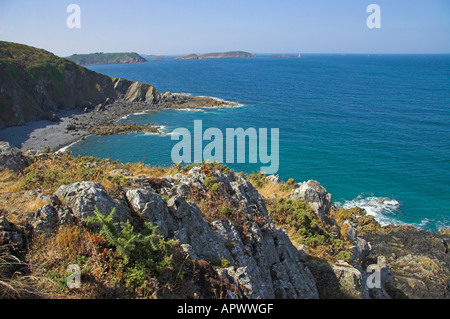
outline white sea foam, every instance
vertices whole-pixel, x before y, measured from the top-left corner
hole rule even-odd
[[[191,96],[191,94],[189,93],[184,93],[181,92],[177,93],[172,93],[172,95],[179,96]]]
[[[365,209],[367,214],[373,216],[379,222],[381,226],[392,225],[408,225],[423,229],[428,229],[430,228],[438,231],[442,229],[450,227],[450,220],[438,220],[427,218],[420,219],[420,222],[414,223],[407,223],[398,219],[401,214],[401,203],[397,200],[385,197],[368,196],[360,195],[358,197],[352,200],[341,203],[336,201],[335,205],[340,208],[348,208],[359,207]]]
[[[358,197],[352,200],[341,203],[335,203],[336,206],[343,208],[348,208],[359,207],[365,209],[368,215],[374,216],[375,219],[383,226],[390,224],[404,224],[395,218],[401,213],[400,206],[401,208],[401,203],[397,200],[386,197],[367,196],[359,195]]]
[[[61,148],[54,153],[64,153],[68,150],[74,145],[80,142],[83,139],[80,139],[68,145]]]
[[[137,115],[144,115],[149,113],[147,111],[143,111],[141,112],[131,113],[126,115],[122,117],[118,120],[115,122],[119,122],[121,120],[129,118],[130,116]]]

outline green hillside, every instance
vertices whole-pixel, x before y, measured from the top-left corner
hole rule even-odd
[[[91,54],[75,54],[65,58],[80,65],[85,65],[108,64],[118,64],[139,63],[143,63],[148,61],[137,53],[93,53]]]

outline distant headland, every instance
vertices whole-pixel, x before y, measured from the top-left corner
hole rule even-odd
[[[99,53],[83,54],[75,54],[65,58],[80,65],[86,65],[109,64],[118,64],[139,63],[143,63],[148,62],[147,60],[138,54],[133,52],[117,53],[109,53],[97,52]]]

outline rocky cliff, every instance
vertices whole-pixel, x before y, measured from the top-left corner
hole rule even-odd
[[[203,163],[185,167],[177,166],[166,169],[148,167],[142,164],[125,164],[93,158],[73,158],[68,154],[45,154],[34,151],[21,152],[3,142],[0,148],[0,165],[4,169],[0,185],[0,202],[5,207],[0,213],[0,232],[2,251],[27,262],[11,265],[10,271],[1,272],[3,282],[15,284],[8,276],[21,268],[22,273],[31,273],[35,284],[52,274],[53,284],[28,287],[24,291],[2,287],[4,295],[27,297],[28,290],[39,296],[97,298],[112,296],[127,298],[152,296],[164,298],[449,298],[449,278],[448,233],[433,234],[410,227],[395,226],[381,227],[361,209],[337,209],[332,203],[331,195],[316,181],[296,183],[291,180],[285,183],[275,176],[238,174],[218,163]],[[82,270],[82,289],[58,293],[58,284],[65,273],[64,264],[78,263]],[[379,271],[380,287],[369,287],[370,275],[366,268],[372,264]],[[260,195],[270,188],[271,197]],[[89,221],[93,218],[98,221],[94,228]],[[157,227],[157,236],[152,229],[153,225]]]
[[[131,101],[144,100],[150,103],[156,103],[160,96],[159,92],[149,84],[119,79],[114,79],[82,67],[70,61],[58,57],[44,50],[35,48],[20,44],[0,41],[0,128],[23,124],[30,121],[39,120],[57,120],[56,113],[61,110],[76,109],[81,109],[122,99]]]

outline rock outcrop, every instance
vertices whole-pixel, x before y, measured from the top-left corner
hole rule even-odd
[[[206,176],[199,167],[194,167],[186,175],[180,174],[166,178],[168,185],[159,191],[164,195],[170,197],[167,202],[150,188],[129,190],[126,195],[133,208],[148,220],[157,223],[164,235],[178,240],[186,252],[192,259],[217,260],[227,260],[232,266],[220,269],[219,274],[229,282],[242,288],[239,293],[240,297],[253,298],[317,298],[318,296],[313,278],[309,270],[301,263],[298,252],[282,229],[277,229],[269,217],[262,197],[252,185],[243,177],[232,172],[225,174],[216,171],[211,174],[223,187],[224,195],[237,200],[242,210],[241,219],[249,218],[244,231],[232,221],[223,219],[208,222],[197,205],[187,199],[195,189],[204,187]],[[258,222],[258,218],[263,218],[265,222]]]
[[[379,229],[375,231],[368,232],[361,237],[370,242],[372,247],[370,254],[366,257],[366,262],[370,263],[380,256],[385,256],[385,262],[392,271],[393,279],[387,288],[390,295],[397,298],[430,299],[441,299],[450,297],[450,257],[448,251],[448,244],[450,241],[450,234],[443,232],[433,233],[421,230],[411,226],[394,226],[390,225]]]
[[[135,176],[123,165],[110,170],[108,176],[127,182],[117,189],[106,188],[97,182],[85,181],[60,186],[51,194],[36,190],[27,191],[25,196],[33,197],[43,205],[28,216],[26,224],[19,229],[4,217],[8,210],[0,210],[0,240],[19,248],[27,239],[25,232],[54,237],[62,227],[77,224],[81,226],[97,210],[105,216],[113,212],[115,222],[129,222],[136,228],[148,223],[156,225],[163,238],[177,241],[177,251],[191,268],[189,278],[209,278],[199,286],[210,287],[213,281],[222,288],[220,296],[230,298],[354,298],[358,299],[417,298],[449,298],[450,263],[448,252],[449,232],[431,233],[407,226],[380,226],[361,209],[336,210],[331,201],[331,197],[319,183],[312,181],[298,184],[293,188],[291,196],[298,196],[307,201],[316,214],[324,216],[323,225],[337,239],[346,241],[344,260],[313,257],[306,246],[295,247],[287,232],[276,226],[264,198],[243,174],[238,174],[225,167],[214,169],[195,165],[188,170],[183,168],[179,173],[162,178]],[[20,165],[8,165],[2,169],[13,169],[29,165],[34,160],[64,156],[29,151],[22,153],[8,145],[8,154],[24,162]],[[183,293],[183,297],[194,298],[198,287],[196,283]],[[86,167],[100,167],[90,162]],[[214,296],[211,291],[203,296]],[[275,176],[274,183],[280,183]]]
[[[124,202],[112,199],[102,185],[92,182],[81,182],[62,186],[53,194],[56,196],[69,207],[71,208],[75,216],[81,218],[85,218],[92,217],[96,209],[102,214],[107,215],[114,210],[114,218],[118,221],[127,221],[130,217],[128,208]]]
[[[152,187],[142,184],[137,188],[129,188],[123,197],[113,199],[101,185],[91,182],[84,182],[61,186],[54,194],[63,205],[46,205],[35,213],[30,221],[36,232],[44,234],[54,233],[61,225],[92,216],[95,209],[106,215],[114,209],[116,221],[132,220],[131,216],[136,214],[144,221],[156,224],[164,237],[177,240],[190,260],[205,260],[213,264],[226,260],[226,267],[216,267],[216,275],[239,289],[228,293],[229,298],[319,298],[314,278],[309,269],[300,261],[300,254],[285,232],[275,226],[268,214],[263,197],[257,191],[245,178],[231,171],[225,174],[215,170],[212,174],[223,187],[221,190],[224,200],[235,200],[239,205],[239,213],[238,220],[225,218],[209,220],[195,203],[190,200],[192,192],[205,190],[206,173],[201,172],[201,167],[194,167],[186,174],[179,174],[165,178]],[[131,181],[136,181],[135,177],[129,176]]]
[[[7,142],[0,142],[0,169],[6,169],[14,171],[19,171],[27,167],[30,162],[28,158],[21,153],[17,148],[12,146]]]
[[[330,210],[332,207],[332,195],[328,193],[325,188],[316,181],[310,180],[302,183],[298,183],[290,195],[290,198],[295,199],[299,199],[303,201],[308,202],[318,216],[323,220],[325,220],[325,217],[329,215]]]

